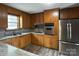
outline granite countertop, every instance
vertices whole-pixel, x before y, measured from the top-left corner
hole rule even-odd
[[[0,40],[4,40],[16,37],[25,35],[32,34],[39,34],[44,35],[44,33],[40,33],[30,32],[26,32],[28,33],[23,33],[18,35],[6,36],[0,37]]]
[[[31,53],[27,51],[25,51],[23,50],[12,46],[4,43],[0,43],[0,56],[38,56],[38,55]]]

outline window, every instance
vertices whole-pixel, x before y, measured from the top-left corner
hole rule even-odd
[[[7,29],[9,30],[14,29],[18,29],[19,21],[19,20],[18,16],[14,15],[10,15],[9,13],[8,18],[8,28]]]

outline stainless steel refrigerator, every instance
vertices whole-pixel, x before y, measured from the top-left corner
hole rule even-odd
[[[79,19],[74,19],[72,20],[61,20],[59,21],[60,27],[60,35],[59,33],[60,41],[60,50],[61,48],[60,53],[61,53],[65,55],[72,56],[79,56]]]

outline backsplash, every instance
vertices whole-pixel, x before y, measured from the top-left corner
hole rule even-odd
[[[0,36],[8,36],[18,34],[29,32],[31,32],[31,30],[29,29],[25,29],[13,30],[5,30],[7,31],[0,29]]]

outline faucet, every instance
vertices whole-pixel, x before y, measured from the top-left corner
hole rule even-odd
[[[12,35],[16,35],[15,30],[13,30],[12,33]]]

